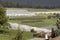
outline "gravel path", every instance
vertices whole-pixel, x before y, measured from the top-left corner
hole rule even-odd
[[[43,38],[31,38],[33,39],[28,39],[31,40],[46,40]]]
[[[51,32],[51,30],[44,28],[33,27],[31,26],[25,25],[14,23],[10,23],[11,27],[11,29],[17,30],[19,26],[20,30],[27,31],[31,31],[29,30],[33,29],[37,32],[41,32],[42,31],[47,32]]]
[[[19,9],[13,10],[8,10],[7,8],[6,12],[7,16],[35,16],[35,13],[31,12],[27,10],[17,10]]]

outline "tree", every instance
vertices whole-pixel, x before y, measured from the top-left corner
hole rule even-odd
[[[2,6],[0,4],[0,25],[2,25],[6,23],[7,23],[8,20],[6,14],[6,9]]]

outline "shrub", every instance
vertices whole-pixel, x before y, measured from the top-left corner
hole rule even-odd
[[[51,16],[49,14],[48,19],[51,19]]]
[[[52,29],[51,36],[52,38],[56,37],[55,32],[53,27]]]
[[[31,32],[35,33],[34,29],[31,29]]]

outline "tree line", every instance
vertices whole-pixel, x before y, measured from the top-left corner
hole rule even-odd
[[[8,7],[17,8],[44,8],[49,9],[60,8],[59,4],[58,6],[54,5],[56,6],[42,6],[39,4],[34,4],[36,5],[30,4],[32,5],[24,4],[25,3],[22,4],[18,2],[15,2],[11,1],[11,2],[7,0],[8,1],[4,1],[0,0],[0,4],[4,6],[4,7]]]

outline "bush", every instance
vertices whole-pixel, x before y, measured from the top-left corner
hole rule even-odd
[[[60,16],[59,12],[58,14],[57,12],[56,17],[59,18]]]
[[[6,29],[0,28],[0,33],[3,34],[9,33],[10,32]]]

